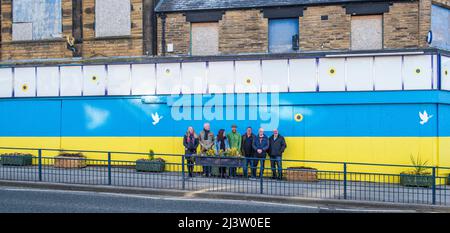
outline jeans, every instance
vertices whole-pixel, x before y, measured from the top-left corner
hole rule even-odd
[[[232,177],[236,177],[237,172],[237,168],[235,167],[231,167],[227,170],[229,170],[228,173],[229,171],[229,176]]]
[[[249,166],[251,170],[253,166],[253,160],[252,160],[253,158],[249,156],[244,158],[243,169],[243,175],[244,177],[248,177],[248,168]]]
[[[281,156],[274,156],[269,158],[272,160],[270,161],[272,173],[274,175],[271,177],[275,178],[282,179],[282,160]],[[277,176],[277,172],[278,170],[278,174]]]
[[[252,168],[252,177],[255,178],[256,178],[256,173],[258,165],[259,163],[260,165],[260,172],[259,177],[263,177],[264,172],[265,168],[265,158],[254,158]]]
[[[203,174],[206,176],[211,176],[211,167],[209,166],[203,166]]]

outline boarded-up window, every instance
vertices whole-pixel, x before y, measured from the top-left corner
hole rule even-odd
[[[95,5],[95,27],[96,37],[126,36],[131,35],[131,9],[130,0],[96,0]]]
[[[14,41],[33,40],[40,40],[58,38],[62,38],[62,15],[61,0],[13,0],[13,15],[12,36]]]
[[[371,15],[369,16],[352,16],[351,23],[351,48],[354,50],[368,50],[383,49],[383,38],[382,15]]]
[[[450,10],[439,6],[433,5],[432,8],[431,24],[431,28],[433,36],[432,44],[430,44],[434,47],[444,49],[450,49]]]
[[[269,53],[288,53],[293,52],[297,50],[297,46],[299,35],[299,18],[290,18],[286,19],[269,19]]]
[[[219,42],[218,22],[210,22],[206,23],[191,23],[191,51],[192,55],[217,55],[219,52]]]

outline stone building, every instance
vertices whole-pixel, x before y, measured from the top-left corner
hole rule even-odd
[[[293,53],[319,51],[387,50],[436,47],[449,50],[450,1],[446,0],[272,0],[84,0],[1,0],[0,12],[1,16],[0,53],[0,61],[55,59],[83,59],[103,57],[124,57],[169,56],[254,54],[281,53]],[[433,38],[431,45],[426,41],[431,33]]]
[[[155,9],[158,14],[158,54],[163,56],[182,55],[215,55],[269,53],[289,53],[313,51],[383,50],[418,48],[426,48],[430,46],[427,39],[431,30],[434,34],[434,42],[430,45],[449,50],[449,13],[450,5],[448,0],[365,0],[275,0],[271,1],[261,0],[250,0],[246,1],[238,0],[219,1],[213,0],[161,0]]]
[[[155,46],[153,38],[155,34],[152,26],[155,21],[153,11],[155,4],[155,0],[47,0],[43,1],[23,0],[1,0],[1,60],[57,59],[79,57],[87,58],[98,57],[137,56],[152,55]],[[73,43],[69,47],[66,39],[69,35]]]

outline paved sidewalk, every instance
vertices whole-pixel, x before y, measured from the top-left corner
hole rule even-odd
[[[268,179],[249,179],[238,177],[225,179],[213,177],[203,177],[199,175],[193,178],[183,178],[182,174],[177,172],[153,173],[136,172],[133,168],[112,168],[111,177],[111,186],[145,188],[171,190],[181,190],[190,191],[192,195],[207,193],[226,193],[283,197],[290,197],[313,198],[331,200],[345,200],[344,182],[337,180],[321,180],[317,182],[292,182]],[[346,200],[420,204],[433,204],[431,188],[404,187],[397,184],[368,182],[347,182]],[[107,167],[89,167],[82,169],[61,169],[46,165],[42,170],[42,183],[94,185],[107,186],[109,182]],[[0,166],[0,180],[21,181],[39,181],[38,166],[20,167]],[[436,187],[436,205],[450,205],[450,186],[445,186]]]

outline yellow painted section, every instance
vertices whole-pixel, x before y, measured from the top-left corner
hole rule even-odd
[[[303,160],[385,164],[394,164],[411,165],[410,156],[420,155],[421,159],[428,161],[430,166],[441,166],[450,167],[450,137],[443,137],[439,138],[433,137],[304,137],[291,137],[286,138],[288,146],[284,156],[284,160]],[[0,147],[10,147],[43,148],[67,150],[86,150],[135,152],[148,153],[151,148],[158,154],[168,154],[179,155],[183,154],[182,137],[53,137],[2,137],[0,141]],[[283,162],[283,168],[303,166],[316,168],[322,171],[331,171],[327,174],[321,174],[326,178],[339,178],[336,172],[343,172],[343,164],[337,164],[294,162]],[[407,170],[406,168],[383,166],[348,165],[348,172],[386,173],[395,175]],[[126,161],[132,162],[147,156],[143,155],[118,154],[112,153],[112,160],[124,161],[123,165],[127,165]],[[90,159],[107,160],[107,153],[83,153]],[[164,158],[169,163],[181,164],[180,156],[155,156]],[[54,157],[58,152],[44,152],[43,157]],[[169,165],[168,170],[180,170],[179,165]],[[29,152],[31,151],[0,150],[0,153],[11,152]],[[450,170],[440,169],[439,175],[449,174]],[[270,163],[266,162],[266,167],[270,167]],[[363,178],[353,177],[357,180]]]

